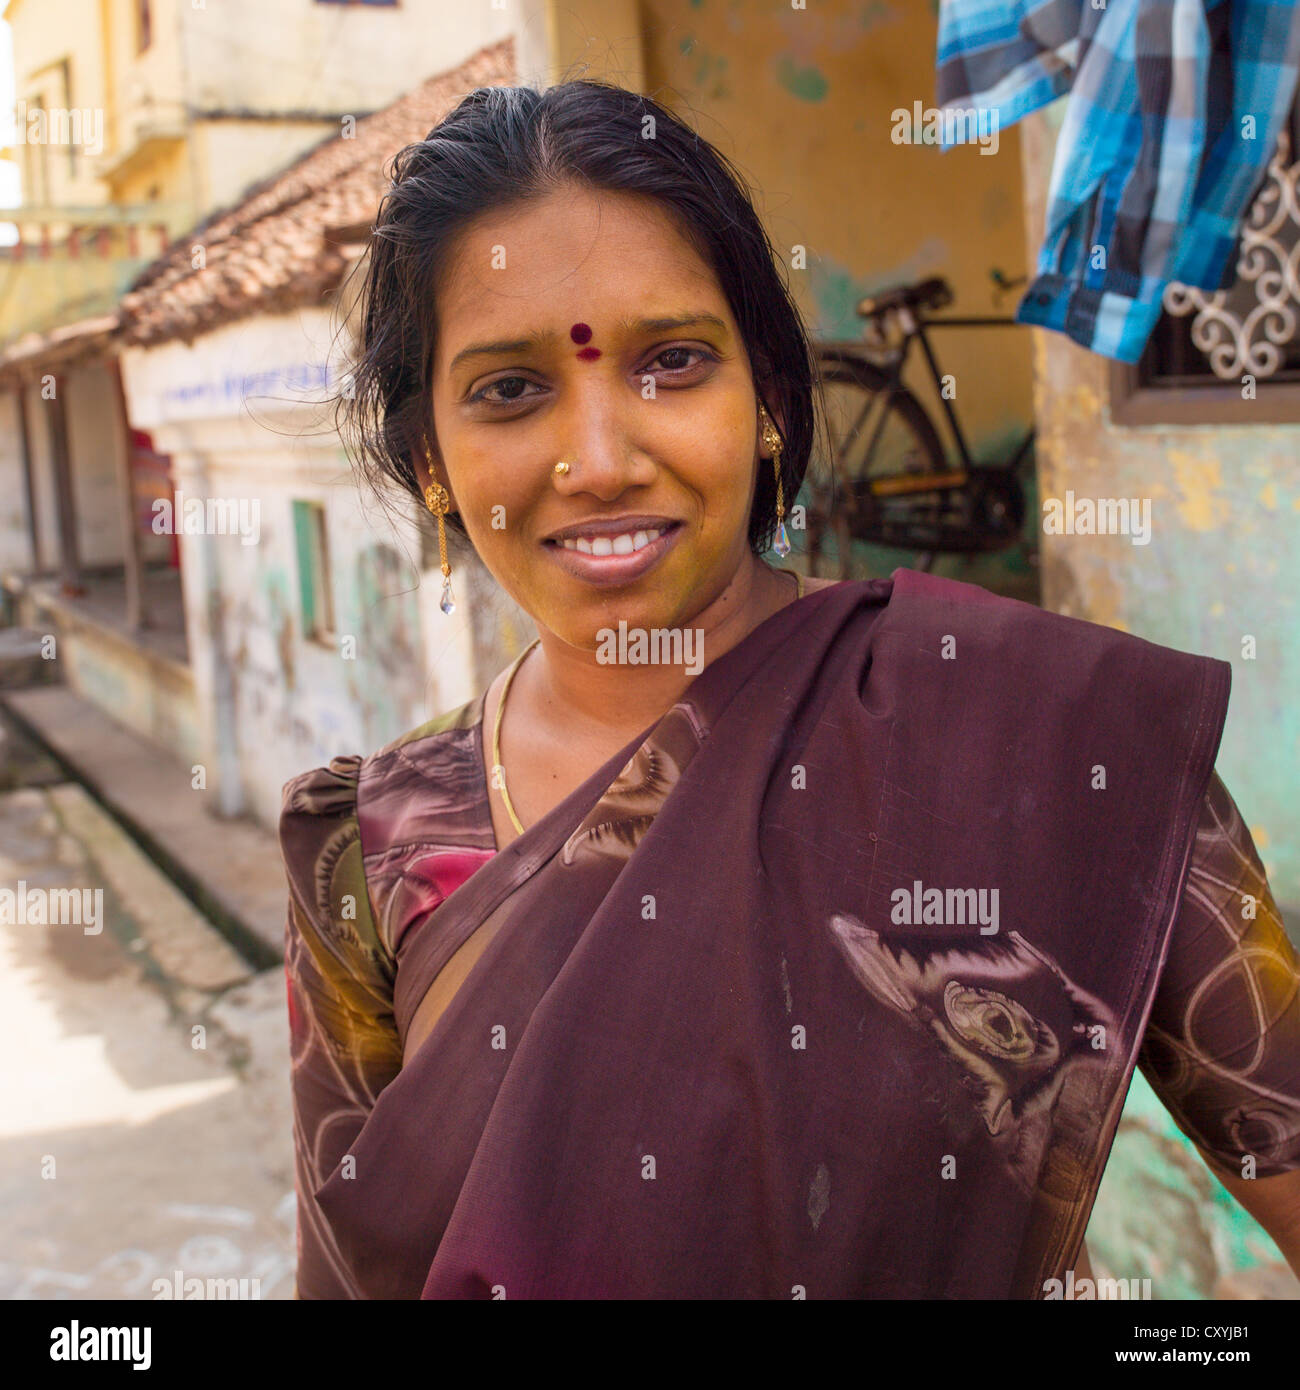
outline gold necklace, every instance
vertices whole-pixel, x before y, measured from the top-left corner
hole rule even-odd
[[[501,762],[499,739],[504,709],[509,690],[517,669],[534,646],[541,640],[537,637],[532,640],[514,660],[508,669],[495,715],[492,742],[493,767],[496,781],[499,785],[503,801],[516,831],[522,835],[524,828],[513,808],[505,782],[504,768]],[[796,601],[804,596],[804,577],[796,571],[780,567],[772,567],[775,571],[793,575],[798,583]]]

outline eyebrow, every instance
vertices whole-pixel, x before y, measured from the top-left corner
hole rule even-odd
[[[669,331],[700,326],[709,326],[724,333],[728,331],[726,323],[714,313],[702,312],[640,319],[630,318],[619,321],[618,328],[624,332],[640,333]],[[474,345],[457,353],[448,366],[448,375],[462,362],[476,357],[518,354],[553,345],[559,337],[556,333],[547,331],[521,338]]]
[[[625,331],[645,331],[654,332],[706,325],[727,333],[727,326],[723,320],[713,313],[703,312],[683,315],[634,320],[629,318],[621,321],[619,327]]]
[[[453,372],[460,363],[469,359],[482,356],[494,356],[521,353],[553,344],[558,336],[552,332],[544,332],[519,339],[498,341],[473,346],[462,351],[453,358],[448,368],[448,373]]]

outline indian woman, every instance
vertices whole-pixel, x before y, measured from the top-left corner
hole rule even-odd
[[[1214,766],[1229,701],[1230,666],[913,570],[838,584],[786,569],[792,507],[814,447],[816,379],[804,326],[741,176],[708,142],[647,96],[581,81],[477,90],[395,160],[364,265],[357,356],[342,427],[365,474],[420,499],[441,539],[444,608],[457,602],[447,539],[467,544],[536,625],[536,638],[476,697],[374,751],[341,756],[286,783],[280,833],[290,892],[286,933],[301,1298],[1044,1298],[1089,1272],[1084,1233],[1135,1067],[1139,1068],[1209,1166],[1300,1270],[1300,974],[1249,832]]]

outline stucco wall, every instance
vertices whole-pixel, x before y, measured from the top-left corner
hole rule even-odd
[[[341,753],[369,753],[416,725],[475,696],[481,689],[473,621],[476,590],[453,560],[458,609],[450,618],[439,611],[440,575],[421,572],[420,532],[399,506],[386,511],[361,489],[319,402],[325,388],[297,374],[323,364],[332,323],[322,310],[232,324],[196,342],[124,354],[123,365],[133,420],[173,455],[181,492],[258,504],[257,543],[245,545],[238,535],[183,535],[182,556],[187,630],[209,760],[219,775],[237,783],[238,796],[226,805],[275,824],[284,780]],[[341,642],[325,645],[302,632],[293,499],[318,501],[325,508],[338,638],[354,638],[354,656],[345,656]]]
[[[361,112],[379,109],[434,73],[455,67],[477,49],[507,36],[516,19],[515,5],[430,3],[426,0],[406,0],[394,6],[305,3],[300,0],[225,0],[198,10],[185,0],[154,1],[160,10],[179,10],[187,95],[195,107],[285,112]]]
[[[60,551],[56,506],[49,410],[50,403],[45,394],[54,388],[52,382],[45,385],[34,384],[25,388],[29,439],[38,533],[42,558],[46,566],[52,568],[58,566]]]
[[[751,5],[741,0],[647,0],[643,7],[647,91],[681,114],[737,163],[757,189],[761,213],[779,255],[785,258],[793,290],[816,335],[833,338],[861,336],[854,306],[859,297],[894,283],[940,273],[952,282],[958,297],[948,314],[1007,314],[1011,303],[995,304],[989,272],[995,265],[1013,277],[1025,268],[1018,133],[1001,131],[996,152],[893,142],[895,110],[933,107],[936,21],[933,5],[906,0],[832,0],[802,8]],[[1031,417],[1031,368],[1027,330],[997,329],[935,331],[934,345],[943,370],[956,376],[961,419],[977,455],[994,452]],[[806,247],[807,270],[792,269],[792,247]]]
[[[1053,610],[1125,630],[1161,644],[1222,659],[1232,664],[1232,695],[1217,767],[1251,830],[1274,892],[1294,936],[1300,928],[1300,627],[1300,425],[1122,427],[1111,420],[1107,361],[1058,334],[1034,330],[1039,479],[1042,499],[1074,496],[1151,499],[1150,543],[1135,546],[1128,536],[1043,535],[1042,544],[1043,603]],[[1025,146],[1027,217],[1036,239],[1062,107],[1027,118]],[[1244,655],[1244,638],[1254,637],[1255,657]]]
[[[0,572],[9,569],[24,572],[33,565],[25,489],[18,414],[21,398],[17,391],[0,391]]]
[[[125,448],[115,390],[109,370],[102,364],[70,372],[60,383],[65,392],[69,449],[80,561],[87,566],[122,562],[124,541],[118,471]]]

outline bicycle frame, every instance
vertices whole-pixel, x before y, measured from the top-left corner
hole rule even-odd
[[[900,373],[913,337],[919,340],[933,379],[946,417],[953,434],[964,469],[974,467],[967,443],[952,402],[942,391],[942,374],[926,330],[931,327],[1022,327],[1015,319],[1000,317],[952,317],[923,320],[914,317],[907,308],[900,311],[900,323],[906,335],[899,365]],[[1015,457],[1014,463],[1018,463],[1029,443],[1028,437]]]
[[[855,480],[840,500],[839,527],[868,540],[873,531],[921,534],[928,527],[937,538],[950,523],[937,512],[909,517],[904,513],[877,512],[876,505],[917,497],[929,507],[941,505],[926,498],[968,495],[968,507],[979,509],[981,531],[970,532],[996,544],[953,545],[952,538],[935,542],[939,549],[970,550],[1001,548],[1010,532],[1003,527],[1009,515],[1018,527],[1024,499],[1017,476],[1035,437],[1031,427],[1010,458],[989,466],[975,462],[952,399],[944,390],[943,374],[928,330],[935,327],[1020,327],[1014,318],[986,316],[926,317],[923,306],[894,302],[868,314],[861,340],[822,341],[818,356],[826,367],[837,361],[848,368],[848,379],[866,391],[866,398],[849,429],[838,428],[835,458],[846,465],[846,476]],[[938,395],[956,447],[956,459],[927,415],[926,406],[904,380],[913,338],[920,340],[922,356]],[[914,458],[910,450],[887,462],[888,472],[872,476],[886,423],[898,413],[907,421],[924,460]],[[910,542],[912,548],[928,549],[926,545]]]

